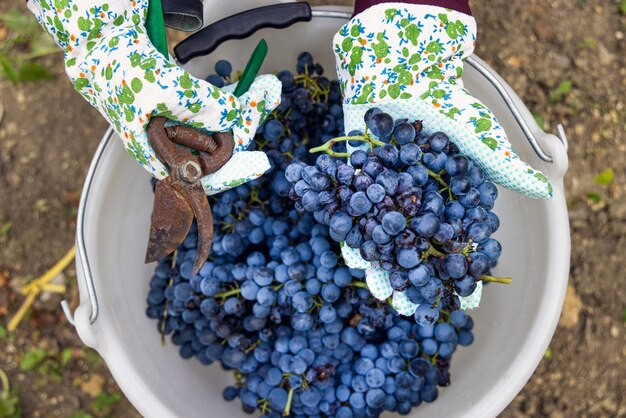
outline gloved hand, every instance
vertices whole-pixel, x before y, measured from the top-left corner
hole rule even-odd
[[[490,110],[463,88],[461,77],[463,70],[463,58],[473,54],[476,35],[476,24],[467,7],[462,6],[456,9],[467,9],[466,13],[432,5],[397,3],[387,3],[374,0],[357,0],[357,14],[335,34],[334,43],[339,80],[344,96],[345,132],[365,130],[364,113],[371,108],[376,106],[396,119],[424,120],[424,133],[445,132],[464,155],[468,156],[482,169],[489,180],[534,198],[549,198],[553,192],[546,176],[524,163],[513,151],[504,131]],[[401,315],[412,315],[418,306],[402,292],[394,291],[390,284],[389,273],[373,262],[365,261],[357,250],[344,244],[341,251],[348,267],[365,270],[367,287],[378,300],[385,300],[390,297],[392,305]],[[472,309],[480,303],[482,283],[478,281],[478,285],[471,297],[460,297],[461,309]],[[468,2],[452,0],[432,0],[430,3],[446,3],[451,7]],[[429,3],[421,0],[412,3]]]
[[[246,94],[239,98],[202,80],[196,79],[158,52],[148,38],[145,27],[148,0],[109,0],[104,2],[99,0],[30,0],[28,7],[65,52],[66,71],[78,92],[108,120],[122,139],[129,154],[157,178],[162,179],[168,175],[166,167],[159,161],[147,139],[146,128],[151,116],[161,115],[175,121],[211,132],[232,130],[235,141],[235,156],[221,169],[201,180],[207,194],[214,194],[258,177],[271,167],[265,153],[244,151],[252,140],[259,122],[280,103],[281,84],[276,77],[269,75],[258,77]]]
[[[424,133],[444,131],[463,154],[471,158],[485,173],[487,180],[534,198],[549,198],[553,191],[545,175],[533,169],[516,155],[507,139],[506,134],[490,110],[462,87],[463,59],[473,53],[476,36],[476,22],[471,15],[436,6],[399,3],[381,3],[371,7],[353,17],[333,38],[339,79],[344,95],[344,109],[345,131],[365,129],[363,117],[368,109],[375,106],[397,119],[424,120]],[[455,3],[455,0],[432,0],[431,3]],[[373,3],[369,0],[357,3]]]

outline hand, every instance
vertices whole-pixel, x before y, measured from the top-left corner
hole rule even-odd
[[[158,115],[197,128],[212,132],[232,130],[235,141],[235,154],[230,162],[221,169],[202,180],[206,193],[213,194],[260,176],[271,166],[263,152],[245,152],[259,124],[280,102],[281,84],[275,76],[259,76],[246,94],[239,98],[202,80],[196,79],[158,52],[148,38],[144,25],[149,0],[139,0],[132,3],[120,0],[99,1],[93,0],[66,0],[54,3],[58,8],[62,3],[63,9],[51,8],[50,3],[31,0],[28,5],[40,22],[65,51],[66,70],[77,91],[109,121],[125,144],[126,149],[142,166],[159,179],[168,176],[166,167],[159,161],[147,140],[146,127],[151,117]]]
[[[487,179],[534,198],[549,198],[553,192],[547,177],[519,159],[512,149],[504,131],[490,110],[465,90],[461,78],[464,58],[473,52],[477,25],[471,15],[433,6],[383,3],[371,7],[353,17],[333,38],[340,83],[343,88],[345,131],[365,131],[364,113],[371,108],[376,106],[396,119],[423,120],[425,133],[444,131],[464,154],[472,159],[485,172]],[[365,261],[358,251],[342,243],[342,255],[349,267],[365,270],[367,287],[378,300],[386,300],[391,297],[392,306],[402,315],[412,315],[418,307],[402,292],[392,290],[389,273],[374,262]],[[481,287],[469,297],[460,299],[462,309],[471,309],[480,303]]]
[[[461,77],[463,70],[463,58],[473,54],[477,25],[470,15],[438,7],[412,4],[383,3],[371,7],[352,18],[334,37],[334,48],[338,65],[338,74],[344,93],[345,132],[364,129],[363,116],[368,109],[375,106],[388,113],[396,119],[423,120],[426,133],[444,131],[465,155],[469,157],[486,173],[486,179],[534,198],[549,198],[553,191],[545,175],[533,169],[519,158],[513,150],[504,131],[490,110],[463,88]]]

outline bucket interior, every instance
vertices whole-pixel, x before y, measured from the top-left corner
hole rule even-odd
[[[98,342],[97,348],[105,359],[118,383],[139,411],[146,416],[168,417],[217,416],[230,417],[245,416],[237,402],[225,402],[221,395],[223,387],[231,382],[231,377],[216,365],[205,367],[195,360],[183,360],[171,341],[163,346],[155,322],[145,316],[146,300],[154,265],[144,265],[143,260],[147,243],[153,198],[148,175],[129,158],[118,139],[113,137],[106,149],[87,202],[86,242],[101,309],[99,319],[90,329]],[[503,253],[493,274],[513,277],[513,283],[507,286],[494,284],[485,287],[480,308],[469,313],[475,320],[475,342],[469,347],[459,347],[452,360],[451,372],[452,384],[447,388],[440,388],[438,401],[414,408],[411,417],[495,416],[511,400],[533,371],[550,337],[560,309],[559,292],[566,280],[568,237],[563,227],[564,205],[563,192],[557,184],[555,196],[551,201],[532,200],[502,188],[494,212],[500,217],[501,227],[494,236],[502,243]],[[248,39],[227,42],[209,57],[195,59],[187,68],[201,78],[214,71],[212,63],[221,58],[228,59],[235,69],[242,69],[259,38],[267,39],[270,51],[261,72],[294,69],[298,52],[308,49],[330,74],[334,73],[334,59],[330,45],[333,34],[345,22],[340,19],[314,18],[312,22],[300,23],[283,30],[264,29]],[[464,80],[467,88],[494,110],[520,156],[539,170],[549,170],[549,165],[538,159],[511,115],[486,81],[467,65]]]

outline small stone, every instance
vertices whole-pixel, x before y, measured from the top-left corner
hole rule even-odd
[[[103,377],[97,374],[92,374],[89,379],[81,383],[81,391],[85,393],[94,398],[99,395],[102,391],[105,381]]]
[[[568,284],[565,301],[559,324],[567,328],[573,328],[579,324],[580,316],[580,312],[583,306],[582,302],[580,298],[577,294],[574,287]]]
[[[522,59],[520,56],[516,55],[513,55],[507,59],[506,63],[513,68],[517,69],[521,68],[522,64]]]
[[[602,407],[608,412],[614,412],[617,410],[617,406],[616,402],[612,399],[611,398],[607,398],[602,401]]]
[[[616,326],[611,326],[610,331],[610,333],[613,338],[617,338],[619,335],[619,328]]]
[[[550,41],[554,39],[554,31],[551,25],[546,22],[547,21],[541,20],[537,20],[534,26],[534,30],[535,34],[540,41],[546,42]]]

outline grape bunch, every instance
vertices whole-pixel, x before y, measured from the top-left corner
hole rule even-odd
[[[449,313],[435,325],[420,326],[394,314],[388,305],[377,302],[359,280],[363,273],[340,266],[335,245],[328,237],[328,228],[322,225],[311,226],[306,214],[294,225],[299,232],[295,247],[283,247],[276,239],[267,241],[239,262],[207,261],[197,276],[190,275],[195,248],[180,248],[173,259],[160,261],[151,283],[147,314],[158,321],[158,330],[178,345],[182,358],[195,358],[206,366],[218,361],[224,368],[235,371],[236,384],[225,388],[222,396],[227,400],[239,399],[245,412],[259,411],[266,416],[320,416],[355,417],[376,416],[386,410],[405,414],[422,402],[433,402],[438,394],[437,385],[448,385],[450,358],[458,345],[469,345],[473,340],[471,318],[461,311]]]
[[[346,137],[336,138],[311,151],[329,151],[318,157],[314,165],[294,161],[285,171],[286,179],[293,184],[289,194],[300,212],[313,213],[318,223],[329,226],[330,238],[358,251],[365,261],[374,262],[389,273],[389,282],[393,290],[403,292],[412,303],[420,305],[415,313],[416,322],[423,325],[435,322],[442,307],[452,311],[460,309],[459,296],[466,297],[473,293],[479,281],[508,281],[488,275],[501,253],[501,245],[490,236],[499,228],[499,218],[491,211],[497,197],[497,188],[485,179],[481,170],[468,158],[460,154],[457,148],[442,131],[429,135],[421,135],[421,122],[396,121],[378,108],[371,108],[364,117],[368,133],[352,132]],[[335,157],[332,146],[339,141],[350,141],[351,146],[362,147],[351,154],[347,163]]]
[[[438,397],[438,387],[450,384],[450,361],[457,347],[473,343],[473,319],[458,307],[458,297],[471,294],[478,279],[483,281],[498,258],[501,246],[489,236],[498,228],[498,218],[490,212],[497,194],[470,160],[463,158],[443,134],[423,136],[420,123],[395,122],[378,110],[367,112],[368,130],[344,137],[340,87],[322,76],[323,70],[307,52],[298,56],[295,75],[285,70],[278,74],[283,84],[283,104],[259,128],[252,148],[266,151],[273,166],[265,176],[210,198],[215,234],[210,256],[196,276],[191,273],[197,245],[196,224],[174,254],[158,263],[150,283],[146,314],[156,322],[158,332],[178,347],[181,357],[209,365],[216,363],[233,373],[235,382],[221,393],[226,401],[238,401],[245,412],[272,417],[376,417],[387,410],[405,415],[422,402],[432,402]],[[365,283],[366,271],[349,268],[343,260],[340,241],[358,250],[365,260],[375,260],[389,272],[393,288],[402,290],[427,313],[414,319],[399,316],[389,304],[374,298]],[[215,84],[231,81],[232,66],[220,60],[210,81]],[[327,150],[331,155],[311,156],[309,148]],[[338,145],[362,147],[350,156]],[[481,223],[490,227],[483,240]]]

